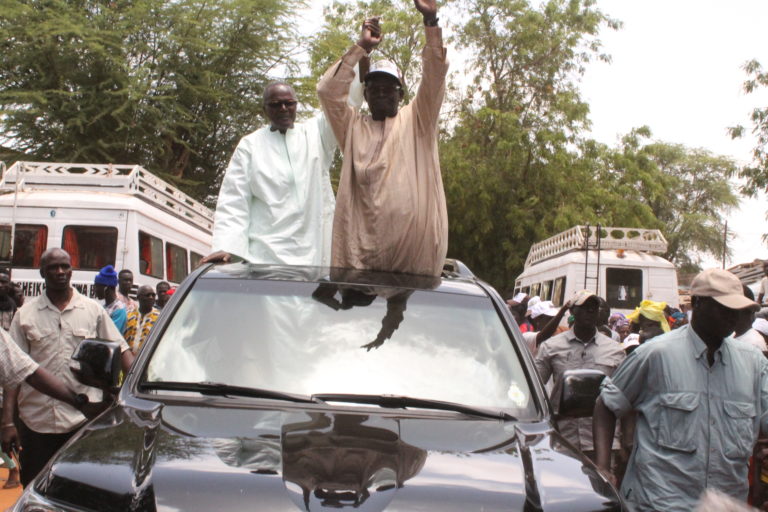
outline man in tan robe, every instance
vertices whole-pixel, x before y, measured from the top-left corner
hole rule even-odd
[[[414,100],[402,109],[397,108],[403,97],[402,82],[393,64],[388,62],[374,62],[365,78],[365,97],[372,115],[363,115],[348,106],[346,100],[357,62],[369,54],[382,40],[377,18],[365,20],[360,40],[328,70],[318,85],[318,93],[323,110],[343,151],[343,162],[332,233],[332,265],[336,267],[380,270],[436,276],[440,274],[447,251],[448,228],[446,206],[437,150],[438,119],[444,93],[448,65],[438,22],[436,0],[415,0],[415,5],[424,17],[426,44],[422,56],[422,80]]]

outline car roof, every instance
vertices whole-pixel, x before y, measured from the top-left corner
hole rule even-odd
[[[321,267],[253,264],[241,262],[232,264],[212,265],[200,275],[199,279],[222,279],[287,281],[313,283],[326,283],[339,285],[388,287],[479,296],[488,296],[471,273],[448,269],[439,277],[364,270]]]

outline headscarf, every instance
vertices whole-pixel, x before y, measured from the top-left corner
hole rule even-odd
[[[609,317],[608,325],[613,331],[617,331],[621,327],[629,324],[629,322],[624,314],[620,313],[614,313]]]
[[[643,300],[638,308],[636,308],[634,312],[626,316],[627,320],[633,323],[639,323],[639,317],[641,315],[653,321],[659,322],[663,331],[665,333],[670,331],[670,327],[664,312],[666,306],[666,302],[657,302],[649,300]]]

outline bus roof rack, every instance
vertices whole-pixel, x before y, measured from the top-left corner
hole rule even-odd
[[[598,248],[597,227],[579,225],[537,243],[532,246],[524,264],[526,268],[532,265],[569,252]],[[652,253],[665,253],[668,247],[667,242],[660,230],[655,229],[610,227],[600,227],[599,249],[617,250],[615,249],[630,250]]]
[[[17,161],[3,173],[0,179],[0,194],[19,192],[27,190],[55,190],[113,192],[133,195],[169,213],[210,233],[213,226],[213,213],[209,208],[184,193],[174,186],[152,174],[138,165],[31,162]]]

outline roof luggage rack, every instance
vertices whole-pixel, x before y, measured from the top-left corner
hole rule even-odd
[[[610,250],[616,249],[631,250],[652,253],[663,253],[667,251],[667,241],[659,229],[608,227],[595,228],[597,227],[579,225],[533,245],[530,250],[525,262],[526,268],[532,265],[569,252],[598,247]],[[595,234],[600,233],[599,239]]]
[[[0,182],[0,194],[17,192],[27,190],[55,190],[113,192],[133,195],[178,217],[210,233],[213,226],[213,212],[205,206],[170,184],[137,165],[96,164],[29,162],[20,161],[15,163],[3,173]]]

